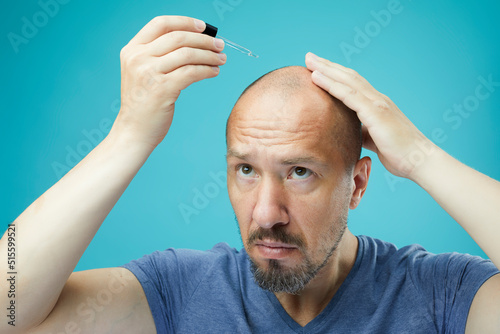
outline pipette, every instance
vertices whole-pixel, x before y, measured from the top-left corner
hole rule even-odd
[[[256,58],[260,57],[251,51],[250,50],[231,41],[219,35],[218,38],[222,39],[225,43],[227,45],[232,48],[249,56]],[[206,24],[206,28],[203,32],[203,34],[206,34],[213,37],[216,37],[218,30],[218,28],[214,26],[207,23]]]

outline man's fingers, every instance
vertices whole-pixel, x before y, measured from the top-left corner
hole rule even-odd
[[[205,65],[216,66],[223,65],[226,60],[226,55],[222,53],[218,53],[206,50],[184,47],[172,52],[164,56],[159,58],[158,71],[162,73],[168,73],[186,65]]]
[[[339,64],[334,63],[310,53],[306,54],[306,66],[312,71],[317,70],[336,81],[351,87],[356,90],[361,92],[369,98],[374,100],[378,100],[382,98],[382,94],[373,88],[370,83],[355,71],[347,68]]]
[[[354,74],[358,73],[352,69],[345,67],[340,64],[332,62],[324,58],[318,56],[312,53],[313,52],[308,52],[308,54],[306,54],[306,64],[307,62],[313,67],[317,67],[317,64],[320,63],[328,64],[329,65],[345,72],[353,74]]]
[[[217,66],[199,65],[187,65],[181,67],[166,75],[166,81],[169,85],[177,88],[179,92],[195,82],[197,82],[207,78],[213,78],[219,74],[219,69]]]
[[[362,125],[362,142],[363,147],[374,152],[378,154],[378,149],[371,136],[366,126],[364,125]]]
[[[371,119],[375,116],[371,112],[377,105],[378,101],[373,101],[367,97],[360,91],[356,90],[351,87],[340,82],[335,81],[316,70],[312,74],[312,79],[314,83],[344,103],[348,107],[353,110],[358,114],[358,117],[363,124],[370,126],[372,122]]]
[[[224,48],[224,42],[207,35],[193,32],[179,31],[175,31],[170,33],[160,36],[148,45],[149,51],[152,56],[162,56],[180,48],[188,46],[194,48],[209,50],[216,52],[221,52]]]
[[[161,36],[170,32],[178,30],[197,32],[203,32],[206,26],[204,22],[193,18],[181,16],[157,16],[149,22],[134,36],[130,42],[130,44],[144,44],[149,43]]]

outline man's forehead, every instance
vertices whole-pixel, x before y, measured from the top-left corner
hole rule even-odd
[[[332,130],[334,119],[331,110],[312,101],[308,102],[299,98],[292,98],[286,101],[267,99],[262,99],[260,103],[244,103],[239,106],[240,110],[234,116],[228,126],[227,138],[228,156],[237,157],[247,160],[259,158],[266,155],[276,163],[285,164],[304,162],[319,164],[324,163],[326,155],[331,157],[332,143]]]
[[[311,79],[311,72],[305,68],[293,67],[278,70],[270,73],[247,88],[235,105],[228,120],[226,130],[226,142],[228,149],[228,157],[263,158],[272,159],[273,163],[290,161],[309,160],[312,156],[320,159],[327,156],[330,161],[349,155],[352,147],[353,158],[348,160],[354,160],[354,155],[359,156],[357,152],[360,148],[358,135],[353,131],[361,128],[356,115],[343,104],[328,93],[313,83]],[[294,151],[300,151],[300,154],[293,155]],[[239,155],[231,154],[238,151]],[[290,154],[284,156],[285,151]]]
[[[293,142],[300,145],[313,146],[321,145],[323,141],[329,139],[332,134],[332,129],[335,127],[336,119],[331,109],[324,105],[318,104],[315,100],[310,101],[294,98],[292,98],[287,101],[275,101],[271,99],[263,99],[249,103],[240,104],[228,121],[227,136],[227,142],[229,146],[232,141],[241,142],[250,142],[254,139],[258,139],[260,144],[267,145],[273,145]]]
[[[333,105],[331,99],[320,95],[315,92],[297,94],[284,98],[271,92],[253,92],[237,103],[232,111],[228,121],[228,132],[233,128],[242,130],[251,128],[263,130],[276,131],[277,135],[282,131],[296,132],[313,130],[316,132],[329,125],[334,121],[335,116],[332,109]]]

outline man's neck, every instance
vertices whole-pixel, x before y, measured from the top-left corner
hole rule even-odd
[[[327,265],[320,270],[314,279],[309,282],[304,290],[297,295],[282,293],[275,293],[278,300],[289,315],[300,325],[304,326],[316,317],[328,304],[346,278],[355,262],[358,248],[358,239],[347,229],[336,250],[329,260]]]

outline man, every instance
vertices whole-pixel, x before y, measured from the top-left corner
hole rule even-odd
[[[172,121],[175,102],[182,89],[199,80],[216,76],[225,59],[222,41],[202,34],[206,24],[192,18],[163,16],[150,21],[122,51],[122,108],[108,136],[82,161],[19,216],[15,223],[22,231],[22,257],[18,265],[19,279],[17,290],[18,310],[15,328],[2,321],[1,333],[307,333],[352,332],[360,333],[445,332],[491,333],[500,331],[500,247],[497,241],[500,232],[499,213],[500,183],[465,166],[432,144],[387,97],[379,93],[354,71],[308,53],[305,67],[282,68],[265,76],[249,87],[236,103],[227,124],[228,189],[245,248],[239,252],[221,243],[209,251],[171,250],[157,252],[121,267],[71,273],[104,219],[147,158],[168,132]],[[474,238],[492,261],[459,254],[431,255],[416,245],[397,250],[393,245],[372,238],[352,235],[347,228],[347,211],[357,207],[367,187],[371,163],[369,157],[359,159],[361,143],[376,153],[390,173],[416,181]],[[2,305],[6,305],[7,286],[1,286]],[[7,236],[1,240],[2,255],[6,256]],[[424,159],[411,158],[426,147]]]

